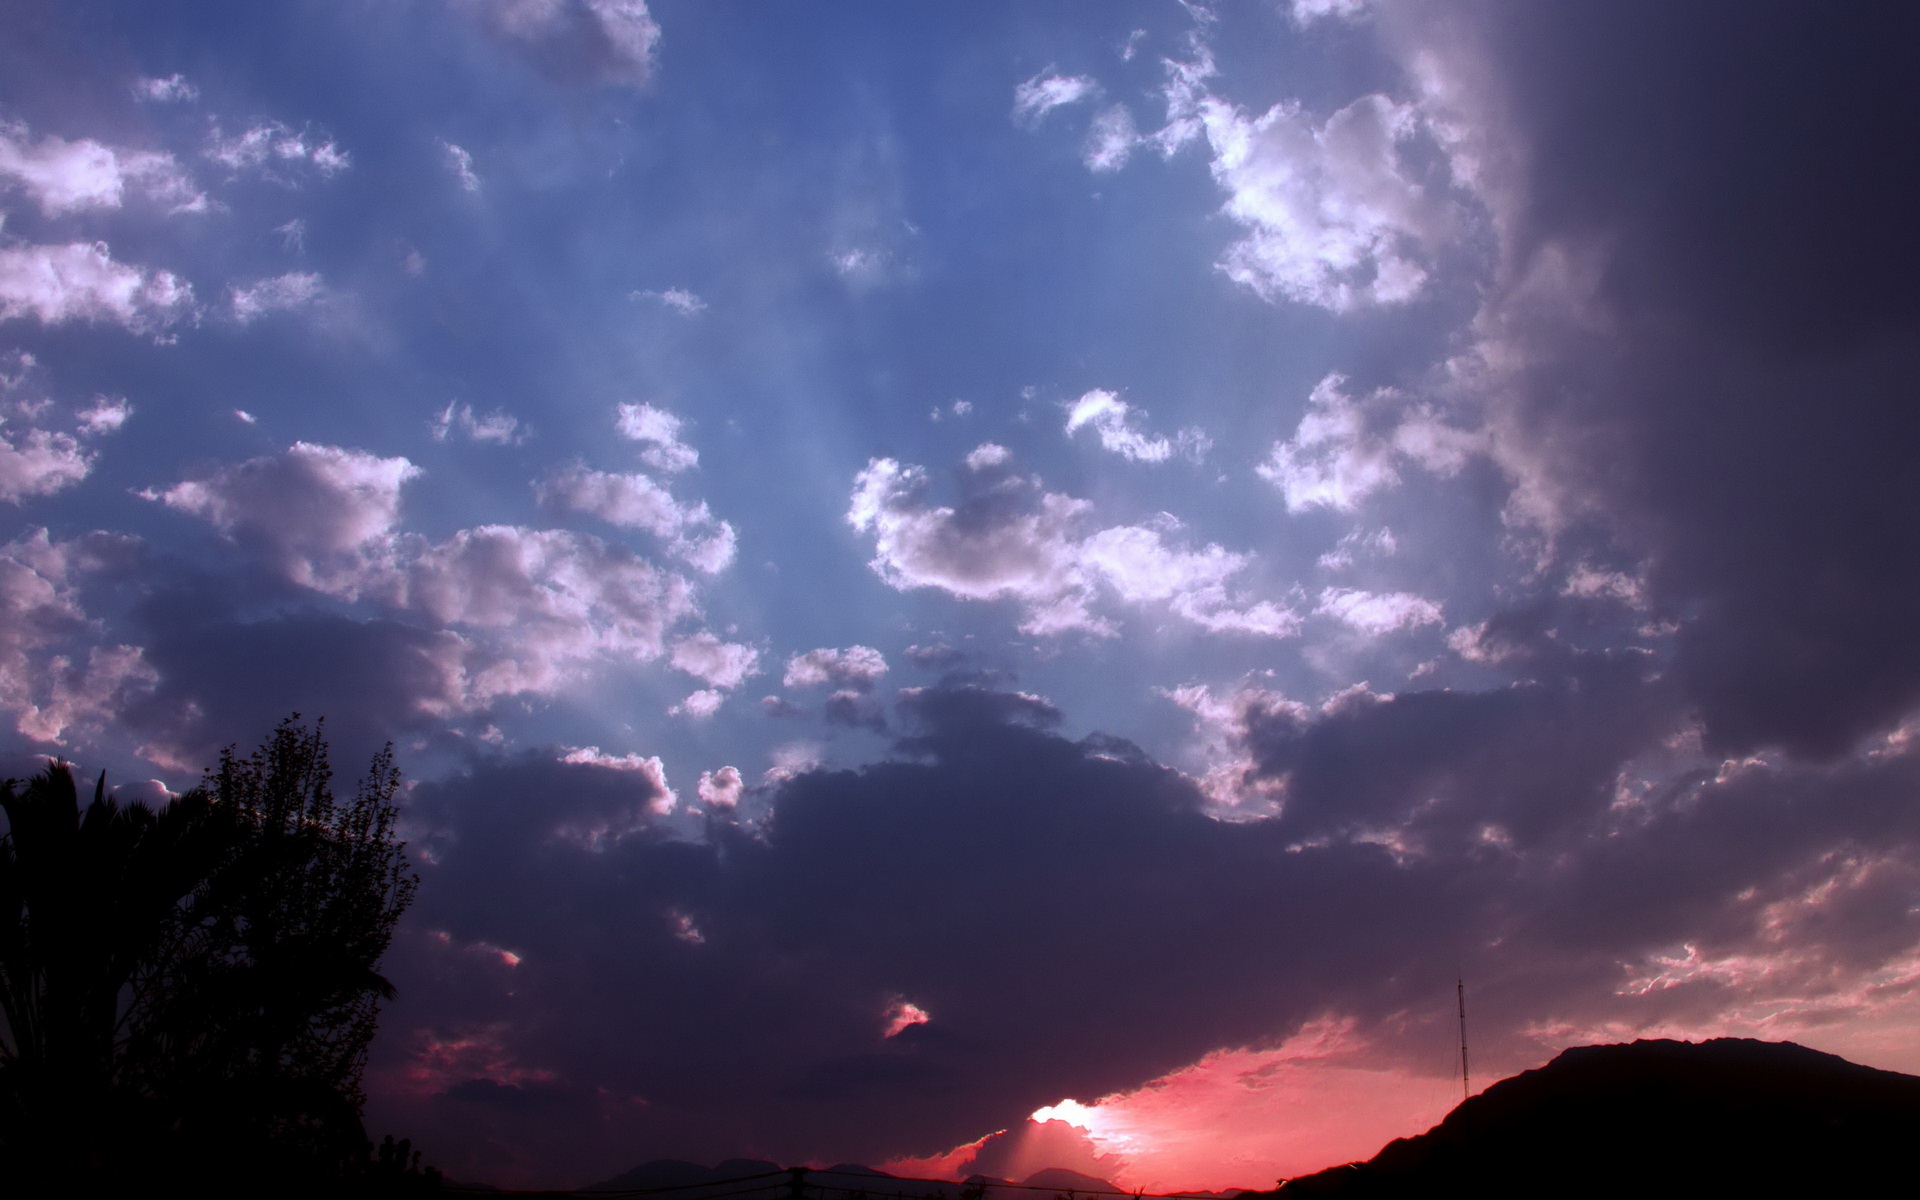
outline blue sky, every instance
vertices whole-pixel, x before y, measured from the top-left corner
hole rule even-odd
[[[398,746],[424,889],[393,953],[401,990],[370,1068],[374,1111],[464,1177],[580,1183],[657,1154],[970,1163],[939,1156],[1071,1098],[1084,1166],[1140,1185],[1220,1185],[1360,1154],[1428,1113],[1427,1097],[1455,973],[1483,981],[1488,1063],[1525,1067],[1570,1041],[1651,1032],[1792,1035],[1891,1066],[1920,1064],[1906,1037],[1920,855],[1904,812],[1920,647],[1903,629],[1917,516],[1898,484],[1913,381],[1904,180],[1886,154],[1916,121],[1893,31],[1827,29],[1799,5],[1766,6],[1751,32],[1653,8],[1362,3],[736,4],[630,0],[466,0],[153,6],[15,1],[0,64],[0,766],[17,775],[59,754],[150,798],[189,787],[224,744],[253,744],[290,711],[326,718],[343,775],[386,740]],[[1134,1003],[1102,984],[1058,1012],[1028,995],[1040,964],[1079,980],[1112,970],[1175,981]],[[1272,1109],[1274,1078],[1348,1102],[1331,1124]],[[901,912],[853,880],[905,873],[928,892]],[[1229,1144],[1222,1094],[1278,1140]],[[738,1085],[694,1085],[722,1060]]]

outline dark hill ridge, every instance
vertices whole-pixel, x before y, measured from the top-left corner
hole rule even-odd
[[[976,1174],[963,1181],[935,1182],[901,1178],[857,1164],[839,1164],[832,1167],[808,1169],[802,1181],[806,1200],[849,1200],[861,1196],[875,1200],[1052,1200],[1050,1193],[1119,1192],[1111,1182],[1059,1168],[1040,1170],[1013,1185],[1012,1181]],[[665,1191],[658,1200],[786,1200],[790,1195],[790,1174],[775,1163],[735,1158],[709,1168],[677,1160],[656,1160],[589,1187],[584,1192]],[[1195,1196],[1211,1196],[1215,1193],[1190,1193]]]
[[[1914,1194],[1920,1144],[1920,1078],[1871,1068],[1791,1043],[1719,1038],[1699,1043],[1659,1040],[1570,1049],[1543,1067],[1502,1081],[1463,1103],[1428,1133],[1391,1142],[1372,1159],[1297,1178],[1268,1195],[1284,1200],[1332,1196],[1344,1200],[1460,1194],[1477,1197],[1854,1196]]]

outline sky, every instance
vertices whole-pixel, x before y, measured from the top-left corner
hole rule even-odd
[[[1460,1095],[1455,980],[1465,980],[1474,1088],[1579,1044],[1647,1036],[1788,1038],[1886,1068],[1920,1072],[1920,289],[1917,9],[1625,2],[625,0],[319,0],[181,5],[0,1],[0,775],[68,758],[132,799],[162,800],[293,713],[324,721],[343,783],[388,741],[408,779],[402,821],[423,884],[386,961],[397,988],[367,1066],[368,1116],[463,1181],[580,1185],[659,1157],[861,1163],[956,1176],[1070,1166],[1134,1188],[1253,1186],[1359,1156],[1435,1122]]]

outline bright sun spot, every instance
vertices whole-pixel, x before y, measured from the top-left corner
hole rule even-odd
[[[1030,1119],[1035,1122],[1059,1121],[1076,1126],[1090,1133],[1096,1132],[1097,1110],[1072,1099],[1065,1099],[1054,1105],[1041,1107],[1033,1112]]]

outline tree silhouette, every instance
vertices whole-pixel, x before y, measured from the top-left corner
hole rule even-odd
[[[395,832],[397,773],[384,750],[349,801],[334,796],[323,733],[289,720],[258,750],[243,759],[229,749],[199,787],[156,810],[110,799],[102,776],[84,812],[69,767],[57,762],[19,788],[10,780],[0,795],[8,826],[0,850],[0,1164],[19,1172],[147,1181],[172,1175],[204,1186],[273,1177],[278,1191],[363,1176],[375,1161],[359,1118],[362,1073],[380,1002],[393,992],[376,968],[416,884]]]

